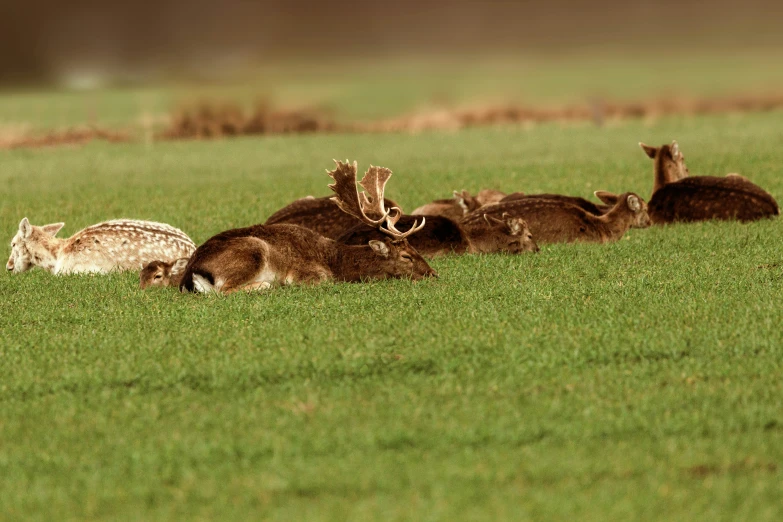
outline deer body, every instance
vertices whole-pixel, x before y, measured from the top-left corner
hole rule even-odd
[[[249,290],[267,288],[274,284],[317,283],[327,280],[358,281],[370,279],[403,278],[417,279],[438,275],[405,239],[422,228],[417,225],[404,233],[396,229],[400,209],[394,209],[394,217],[384,206],[383,189],[391,174],[390,170],[372,166],[359,184],[371,194],[359,193],[356,187],[356,164],[337,162],[337,168],[329,173],[335,182],[330,188],[338,195],[333,200],[340,210],[369,225],[378,226],[385,224],[383,240],[372,240],[362,246],[352,246],[339,243],[307,228],[289,224],[258,225],[224,232],[212,237],[197,249],[188,262],[181,280],[180,289],[184,291],[229,293],[240,289]],[[376,219],[368,217],[367,212],[380,217]]]
[[[518,192],[510,194],[500,201],[503,202],[519,200],[528,198],[533,199],[543,199],[556,201],[561,203],[574,205],[592,214],[599,216],[604,214],[610,210],[611,206],[603,204],[599,205],[580,197],[562,195],[558,194],[526,194]]]
[[[770,194],[744,177],[733,173],[724,177],[706,176],[690,176],[677,142],[673,141],[671,145],[666,144],[656,148],[640,143],[641,147],[650,158],[654,160],[654,185],[649,204],[649,211],[652,222],[658,224],[712,220],[739,220],[745,222],[768,218],[779,215],[779,208],[777,202]]]
[[[195,245],[185,233],[169,225],[155,222],[123,219],[104,222],[88,227],[65,239],[54,237],[64,224],[60,223],[38,227],[31,225],[25,217],[20,224],[18,232],[12,241],[12,253],[7,264],[7,269],[19,273],[38,266],[54,274],[83,273],[105,273],[115,270],[139,269],[145,264],[156,259],[171,260],[190,255],[195,249]]]
[[[442,216],[426,216],[426,223],[422,230],[410,238],[409,243],[421,254],[428,257],[433,257],[450,253],[461,254],[504,252],[519,253],[528,251],[537,252],[538,248],[524,221],[517,218],[507,218],[495,221],[482,221],[471,227],[463,226],[456,221]],[[363,244],[370,240],[382,238],[384,233],[361,223],[341,236],[337,241],[351,245]],[[398,222],[404,225],[412,225],[415,221],[417,216],[402,216]]]
[[[312,230],[327,238],[336,239],[348,230],[360,223],[356,218],[342,211],[336,203],[329,197],[306,197],[295,201],[277,211],[266,220],[265,225],[280,224],[287,224],[298,225]],[[386,199],[385,204],[388,208],[399,207],[395,202]]]
[[[619,240],[630,227],[642,228],[650,225],[645,202],[634,193],[626,193],[619,196],[604,192],[596,192],[596,195],[612,208],[603,215],[597,216],[575,205],[551,199],[526,198],[500,203],[484,209],[479,213],[474,212],[465,217],[461,223],[465,226],[479,222],[482,218],[481,213],[496,215],[504,213],[513,216],[522,218],[528,223],[530,230],[538,243],[552,243],[580,241],[604,243]]]

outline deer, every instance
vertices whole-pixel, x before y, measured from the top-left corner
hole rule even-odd
[[[241,290],[257,290],[269,288],[274,284],[317,284],[328,280],[354,282],[392,278],[405,278],[416,280],[439,275],[408,242],[407,238],[421,230],[425,224],[425,219],[403,232],[396,227],[402,212],[399,208],[386,209],[383,189],[393,173],[387,168],[370,166],[359,184],[366,192],[359,192],[356,181],[357,162],[350,163],[336,161],[336,169],[327,172],[334,182],[328,186],[336,194],[332,200],[345,213],[366,224],[381,229],[386,237],[381,240],[371,240],[360,246],[345,245],[304,227],[288,224],[258,225],[225,231],[214,236],[198,247],[188,262],[181,281],[180,291],[229,294]]]
[[[419,233],[409,239],[409,243],[421,254],[431,258],[449,253],[460,254],[491,253],[501,252],[506,253],[538,252],[539,250],[525,220],[505,214],[500,217],[487,216],[482,220],[468,226],[443,216],[423,216],[427,223]],[[339,237],[336,241],[351,245],[363,244],[370,240],[379,239],[384,232],[361,223]],[[408,226],[415,222],[418,216],[401,216],[399,223]]]
[[[175,287],[179,288],[189,257],[183,257],[170,262],[158,260],[153,261],[144,266],[140,273],[140,288],[144,289],[155,286],[160,287]]]
[[[461,219],[466,214],[483,206],[493,204],[502,200],[507,195],[503,192],[492,189],[483,189],[475,196],[471,195],[467,190],[453,191],[453,198],[436,200],[419,207],[414,210],[410,215],[425,216],[441,216],[455,221]]]
[[[619,195],[603,191],[595,191],[596,197],[612,208],[600,217],[576,205],[550,199],[526,198],[504,202],[468,214],[460,223],[464,226],[469,226],[485,219],[485,215],[508,215],[523,218],[529,225],[530,230],[538,243],[572,242],[576,241],[606,243],[620,239],[630,227],[645,228],[651,225],[645,201],[634,193],[630,192]]]
[[[170,261],[192,254],[196,247],[192,240],[181,230],[166,224],[148,221],[125,219],[113,220],[96,224],[83,229],[66,239],[55,236],[64,226],[63,222],[34,227],[25,216],[21,221],[11,244],[12,252],[6,266],[7,270],[16,273],[25,272],[37,266],[55,275],[81,273],[108,273],[112,271],[140,269],[144,264],[157,259]]]
[[[597,216],[603,215],[611,209],[611,205],[601,204],[596,204],[586,199],[580,197],[546,193],[542,194],[527,194],[520,192],[515,192],[504,197],[500,202],[514,201],[524,199],[543,199],[555,201],[565,204],[570,204],[579,207],[588,212]]]
[[[653,190],[649,203],[650,218],[654,224],[662,224],[678,222],[690,222],[710,220],[736,220],[747,222],[778,216],[780,212],[777,202],[770,194],[741,175],[734,173],[728,174],[724,177],[710,176],[691,176],[685,162],[677,141],[657,147],[652,147],[640,142],[639,145],[648,157],[654,160],[654,181]]]
[[[342,211],[330,196],[320,197],[307,196],[299,199],[280,209],[271,215],[264,224],[268,225],[277,224],[289,224],[301,226],[312,230],[327,238],[336,239],[348,230],[360,223],[355,217]],[[397,203],[385,198],[384,203],[387,208],[401,208]]]

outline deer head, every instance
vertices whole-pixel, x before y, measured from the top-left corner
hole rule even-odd
[[[513,217],[508,213],[503,212],[501,219],[487,214],[483,214],[483,221],[476,221],[474,225],[466,227],[471,243],[478,252],[485,253],[506,252],[504,253],[538,252],[539,248],[535,241],[526,221],[518,217]]]
[[[672,183],[689,176],[689,172],[685,164],[683,155],[676,140],[670,144],[666,144],[659,147],[652,147],[640,142],[639,144],[642,149],[650,158],[654,160],[654,175],[655,173],[653,193],[668,183]]]
[[[162,261],[152,261],[145,266],[140,273],[140,288],[145,289],[151,286],[156,286],[163,287],[174,286],[179,287],[186,267],[190,258],[181,258],[169,263]]]
[[[336,195],[332,199],[340,209],[364,223],[379,230],[390,238],[383,241],[373,240],[368,243],[374,254],[377,265],[373,265],[372,272],[384,277],[407,277],[418,279],[429,276],[438,275],[405,239],[425,227],[425,218],[419,225],[416,220],[410,229],[404,232],[397,230],[396,225],[402,215],[401,209],[394,207],[386,210],[384,202],[384,192],[385,186],[392,174],[391,170],[381,167],[370,166],[359,184],[366,192],[359,192],[356,183],[357,163],[342,162],[335,160],[336,168],[332,171],[327,171],[334,181],[329,187]]]
[[[596,197],[606,204],[612,207],[611,212],[617,209],[625,212],[629,212],[631,216],[631,228],[647,228],[652,224],[649,216],[646,202],[636,194],[632,193],[627,193],[619,195],[604,191],[594,191]]]
[[[65,223],[58,223],[41,226],[33,226],[26,217],[21,220],[18,230],[11,243],[12,251],[6,266],[7,270],[16,273],[22,273],[35,266],[54,258],[51,245],[57,233],[63,227]]]

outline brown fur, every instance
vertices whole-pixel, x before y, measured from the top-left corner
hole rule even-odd
[[[712,220],[739,220],[744,222],[777,216],[779,212],[778,204],[771,195],[739,174],[729,174],[724,177],[702,176],[690,177],[682,155],[676,142],[656,148],[640,144],[645,153],[654,160],[654,169],[655,177],[653,191],[649,204],[649,212],[653,223],[658,224]]]
[[[475,196],[471,195],[468,191],[454,191],[454,196],[449,199],[440,199],[424,205],[414,210],[410,215],[429,216],[441,216],[456,221],[462,219],[466,214],[483,206],[496,203],[503,199],[507,195],[503,192],[492,189],[483,189]]]
[[[650,225],[645,202],[634,193],[626,193],[619,196],[604,192],[596,192],[597,197],[612,207],[605,215],[597,216],[575,205],[549,199],[526,198],[499,203],[468,215],[462,221],[463,226],[480,222],[485,214],[497,217],[504,214],[525,219],[533,235],[538,243],[551,243],[581,241],[602,243],[619,240],[630,227],[645,227]],[[638,207],[635,211],[632,206]]]
[[[335,239],[360,223],[356,218],[344,212],[328,197],[315,198],[307,197],[295,201],[277,211],[269,217],[265,223],[266,225],[281,224],[289,224],[301,226],[312,230],[327,238]],[[386,199],[385,203],[388,208],[399,207],[394,201]]]
[[[440,216],[425,216],[426,222],[423,229],[410,237],[409,242],[420,254],[430,257],[451,253],[459,254],[504,252],[509,253],[535,252],[539,250],[523,219],[505,217],[501,220],[488,220],[482,221],[471,227],[463,227],[456,221]],[[360,224],[341,236],[337,241],[351,245],[366,244],[369,240],[383,238],[383,233],[374,228]],[[411,227],[416,220],[416,216],[401,216],[399,223]]]
[[[610,210],[611,206],[603,204],[596,204],[590,201],[580,197],[560,195],[558,194],[527,194],[518,192],[510,194],[501,200],[501,202],[513,201],[523,199],[545,199],[560,202],[566,204],[574,205],[592,214],[599,216],[604,214]]]
[[[379,245],[347,246],[322,236],[311,230],[294,225],[280,224],[276,225],[260,225],[227,231],[212,237],[195,251],[185,270],[180,288],[186,291],[217,291],[228,293],[241,289],[265,288],[276,282],[287,284],[296,283],[317,283],[327,280],[349,281],[353,282],[370,279],[403,278],[419,279],[438,275],[415,250],[404,240],[396,242],[387,237],[382,240],[385,249]],[[200,276],[211,288],[200,288],[195,276]]]

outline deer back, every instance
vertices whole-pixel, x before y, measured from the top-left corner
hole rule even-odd
[[[677,222],[686,222],[710,220],[739,220],[745,222],[768,218],[779,215],[779,208],[775,199],[760,187],[739,176],[718,177],[708,176],[687,177],[675,182],[667,184],[655,191],[649,203],[649,211],[652,221],[657,224]]]
[[[126,269],[138,269],[154,260],[172,261],[190,255],[195,249],[195,245],[185,233],[178,229],[166,224],[147,221],[131,220],[113,220],[85,228],[69,238],[60,253],[58,264],[64,272],[92,271],[89,267],[99,268],[98,272],[115,268]]]
[[[348,230],[360,223],[356,218],[342,211],[330,197],[323,197],[317,198],[307,197],[295,201],[279,210],[270,216],[265,223],[266,225],[281,224],[297,225],[312,230],[325,237],[335,239]],[[394,201],[385,198],[386,208],[399,207]]]
[[[596,204],[586,199],[579,197],[556,194],[527,194],[518,192],[510,194],[501,200],[501,202],[513,201],[528,198],[546,199],[576,206],[592,214],[599,216],[604,214],[610,210],[611,206],[603,204]]]
[[[579,241],[604,241],[605,227],[603,221],[596,216],[575,205],[555,200],[530,198],[523,198],[516,200],[502,202],[470,213],[460,222],[464,226],[475,226],[485,219],[485,215],[500,219],[505,215],[524,219],[537,243],[551,243]]]
[[[430,202],[415,209],[411,214],[415,216],[426,216],[428,220],[434,217],[441,217],[453,220],[459,220],[466,214],[465,209],[455,197],[448,199],[441,199]]]
[[[467,253],[470,248],[470,242],[464,230],[453,220],[445,217],[426,215],[424,228],[407,238],[408,243],[419,253],[424,256],[431,257],[451,252],[460,253]],[[388,237],[377,229],[364,224],[359,224],[340,236],[336,241],[348,245],[366,245],[371,240],[381,240]],[[417,216],[403,215],[397,223],[407,228],[411,227],[418,220]]]

